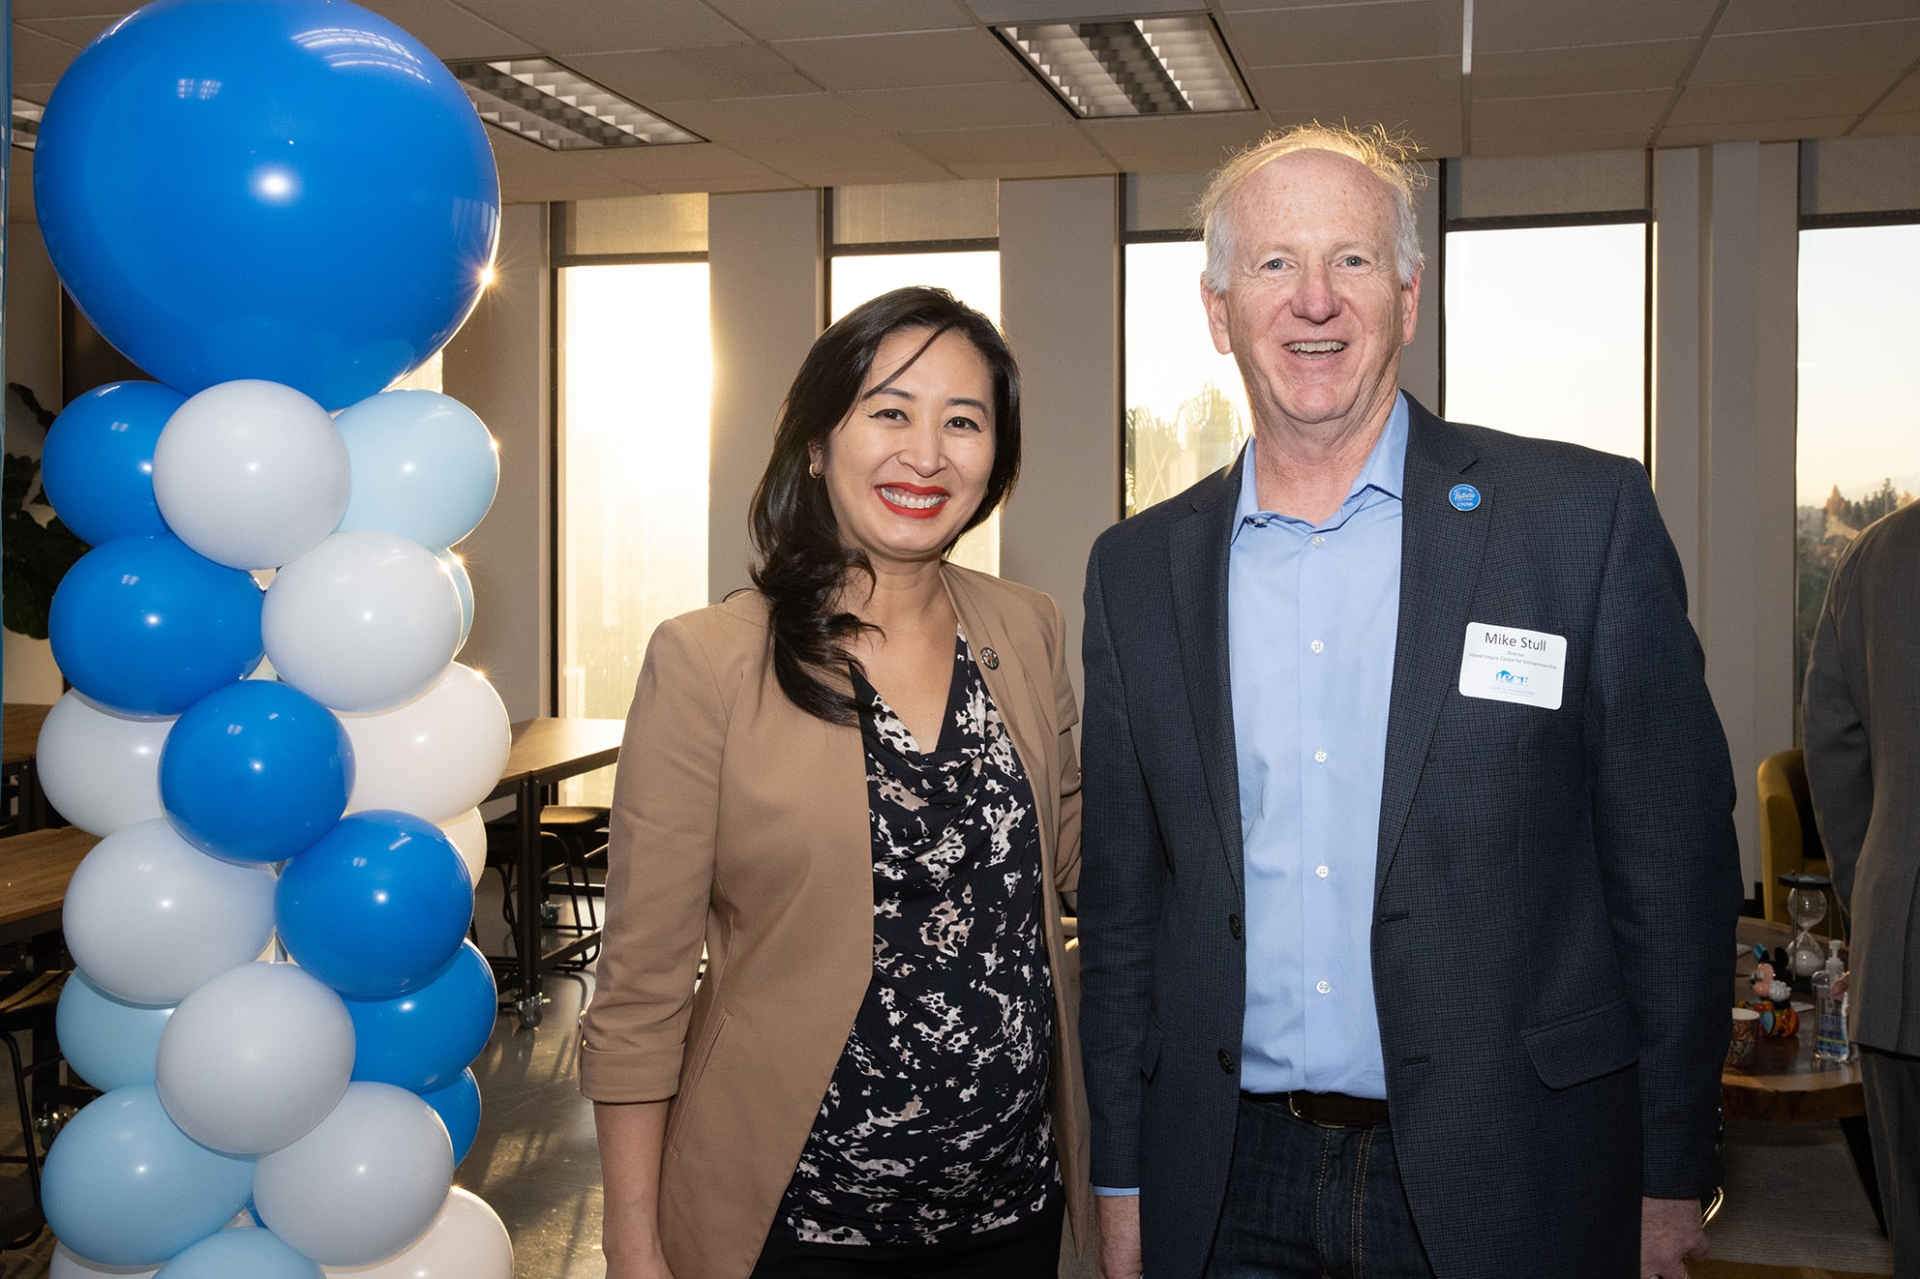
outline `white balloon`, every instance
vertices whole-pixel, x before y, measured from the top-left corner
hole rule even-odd
[[[289,386],[258,380],[237,380],[210,387],[189,398],[171,417],[154,447],[153,490],[164,521],[190,548],[223,565],[249,570],[280,566],[308,552],[337,527],[349,501],[351,480],[348,448],[330,416],[320,405]]]
[[[106,1266],[78,1256],[61,1243],[57,1243],[51,1258],[48,1279],[149,1279],[158,1274],[160,1267],[141,1267],[127,1268]]]
[[[355,1081],[332,1112],[300,1140],[257,1159],[253,1203],[265,1226],[298,1251],[327,1266],[367,1266],[390,1258],[422,1237],[438,1215],[451,1187],[454,1164],[451,1141],[436,1111],[415,1094],[388,1084]]]
[[[353,747],[355,779],[346,812],[389,809],[411,813],[436,823],[451,821],[484,800],[499,782],[511,745],[511,724],[502,700],[484,676],[455,661],[427,693],[393,710],[373,715],[340,717]]]
[[[134,717],[107,709],[71,689],[61,697],[46,717],[38,741],[36,757],[39,781],[49,803],[70,823],[94,835],[105,836],[133,823],[163,817],[158,777],[160,751],[175,718]]]
[[[273,933],[276,877],[269,867],[222,862],[189,845],[164,818],[136,823],[109,835],[83,858],[69,885],[62,919],[67,945],[76,962],[100,988],[128,1002],[147,1005],[175,1004],[212,977],[255,959]]]
[[[503,1223],[487,1203],[463,1188],[455,1187],[425,1235],[401,1254],[367,1267],[321,1267],[326,1276],[351,1276],[360,1279],[512,1279],[513,1255],[510,1237]]]
[[[470,880],[477,885],[486,867],[487,839],[485,824],[479,809],[475,807],[451,821],[439,823],[440,828],[454,844],[468,870]]]
[[[354,1064],[355,1036],[349,1013],[338,994],[294,965],[255,962],[218,975],[187,995],[168,1021],[160,1039],[157,1067],[158,1095],[175,1125],[201,1144],[229,1154],[259,1154],[278,1149],[307,1134],[329,1114],[347,1090]]]
[[[428,549],[398,535],[370,530],[335,533],[299,559],[283,567],[266,593],[261,624],[266,652],[281,680],[337,711],[364,713],[390,709],[426,691],[445,671],[457,647],[462,613],[455,588],[446,570]]]

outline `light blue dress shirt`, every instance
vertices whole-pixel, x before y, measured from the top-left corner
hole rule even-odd
[[[1248,445],[1230,548],[1228,607],[1232,704],[1244,856],[1247,956],[1241,1087],[1250,1092],[1315,1091],[1385,1099],[1386,1089],[1371,971],[1370,940],[1385,750],[1398,618],[1404,468],[1409,418],[1405,397],[1398,397],[1383,432],[1339,509],[1319,525],[1260,509],[1252,445]]]

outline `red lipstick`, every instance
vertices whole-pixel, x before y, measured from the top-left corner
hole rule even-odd
[[[906,483],[892,483],[875,487],[876,494],[884,505],[895,514],[912,519],[932,519],[942,510],[949,493],[946,489],[936,486],[925,486]],[[904,506],[887,498],[887,490],[917,497],[935,497],[942,499],[926,506]]]

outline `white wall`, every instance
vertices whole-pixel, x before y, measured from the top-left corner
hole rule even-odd
[[[493,432],[500,448],[501,483],[493,505],[479,527],[455,549],[466,561],[475,592],[475,625],[459,660],[486,672],[515,721],[551,713],[551,504],[552,306],[548,252],[548,205],[508,205],[504,208],[496,278],[471,317],[444,350],[443,390],[475,411]]]

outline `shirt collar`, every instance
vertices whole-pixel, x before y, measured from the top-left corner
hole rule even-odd
[[[1410,426],[1408,403],[1404,394],[1396,393],[1394,404],[1382,433],[1353,483],[1341,511],[1345,512],[1366,489],[1372,488],[1397,501],[1402,497],[1406,452]],[[1259,504],[1254,463],[1255,442],[1250,439],[1243,453],[1240,488],[1233,524],[1235,538],[1250,517],[1267,514]]]

